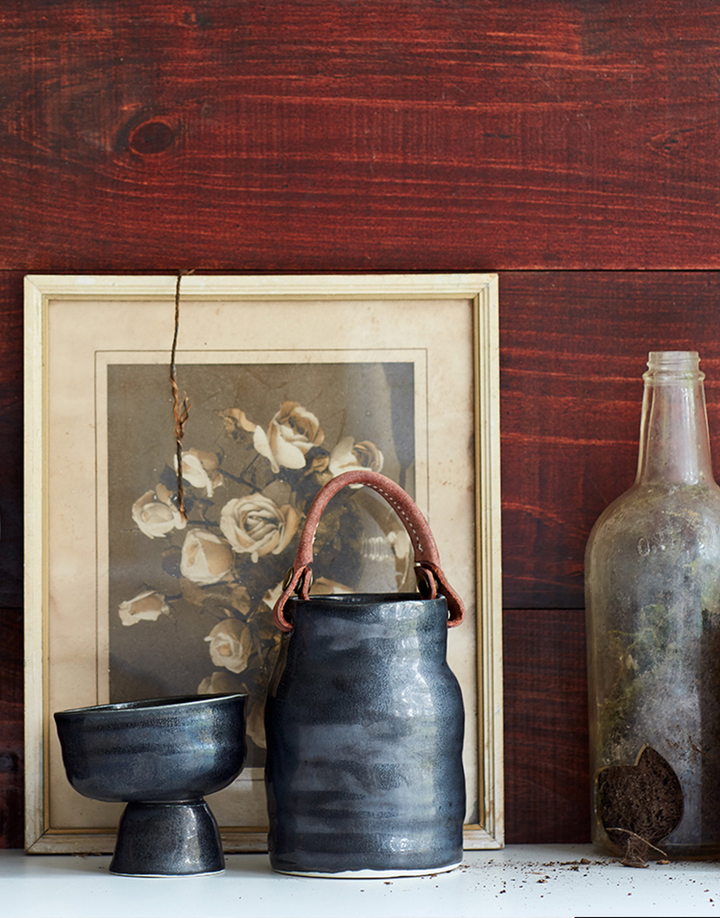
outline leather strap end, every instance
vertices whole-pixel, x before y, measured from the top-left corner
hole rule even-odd
[[[430,577],[434,579],[437,585],[437,591],[440,595],[444,596],[447,602],[449,614],[448,621],[448,628],[455,627],[463,622],[465,615],[465,607],[463,601],[451,586],[447,580],[441,567],[428,561],[424,561],[419,565]]]
[[[285,604],[296,590],[298,583],[302,580],[300,588],[300,594],[303,599],[307,599],[309,595],[309,570],[305,567],[301,567],[297,569],[291,569],[285,582],[284,588],[273,609],[273,621],[276,627],[287,634],[293,630],[293,624],[286,619],[284,613]]]

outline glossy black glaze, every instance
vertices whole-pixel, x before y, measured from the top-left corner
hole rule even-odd
[[[460,686],[446,663],[447,609],[446,599],[424,600],[416,595],[355,595],[289,600],[286,610],[295,627],[284,643],[265,710],[268,745],[266,783],[270,823],[269,846],[272,867],[285,872],[335,874],[350,871],[428,872],[450,867],[461,862],[465,796],[462,754],[464,719]]]
[[[136,876],[196,875],[221,872],[225,865],[218,825],[206,801],[202,800],[196,802],[172,803],[128,803],[120,819],[116,843],[110,869],[113,873]]]
[[[120,822],[111,871],[136,875],[177,875],[213,872],[223,869],[224,863],[216,822],[203,797],[230,784],[241,773],[245,757],[245,694],[228,694],[164,698],[83,708],[54,713],[66,772],[70,784],[82,795],[98,800],[129,803]]]

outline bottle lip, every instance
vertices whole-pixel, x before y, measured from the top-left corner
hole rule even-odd
[[[700,357],[697,351],[679,351],[650,351],[648,355],[647,370],[643,375],[643,379],[655,382],[667,380],[676,381],[686,379],[695,381],[704,379],[705,375],[699,368]]]

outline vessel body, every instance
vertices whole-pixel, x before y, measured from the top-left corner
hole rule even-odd
[[[328,876],[400,875],[448,870],[460,863],[462,855],[465,790],[462,757],[464,715],[460,686],[446,663],[447,605],[443,597],[426,601],[416,594],[370,595],[356,594],[289,601],[287,609],[295,627],[284,643],[266,707],[268,747],[266,781],[270,825],[269,848],[272,867],[283,872]]]
[[[650,355],[642,414],[637,482],[606,509],[593,527],[585,553],[585,584],[589,683],[593,834],[594,843],[613,854],[624,850],[632,833],[672,856],[712,856],[720,853],[720,490],[713,479],[702,380],[695,352],[660,352]]]

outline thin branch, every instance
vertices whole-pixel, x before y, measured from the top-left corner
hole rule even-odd
[[[179,333],[180,311],[180,291],[182,276],[193,273],[193,271],[179,271],[176,284],[175,300],[174,333],[171,352],[170,369],[170,379],[173,396],[174,432],[176,443],[177,479],[177,496],[178,508],[183,519],[188,520],[184,502],[184,490],[182,472],[182,440],[191,405],[185,393],[181,401],[177,382],[176,353]]]

